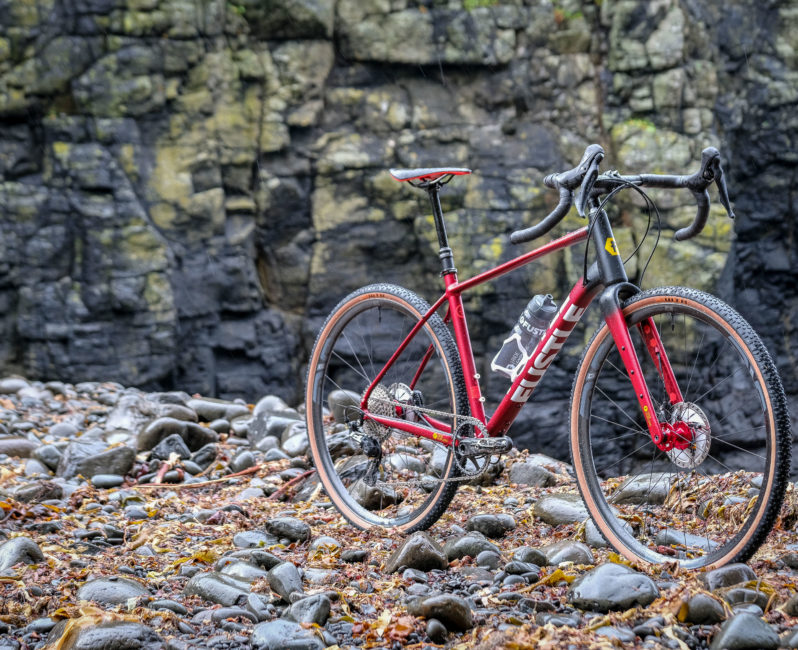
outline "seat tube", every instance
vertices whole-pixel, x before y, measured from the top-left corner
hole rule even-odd
[[[463,306],[461,294],[456,291],[449,292],[449,287],[457,283],[457,274],[455,269],[451,272],[443,275],[446,287],[452,324],[465,381],[468,398],[472,416],[484,423],[486,421],[483,400],[479,383],[480,375],[477,373],[469,334]],[[475,435],[480,436],[480,432],[475,429]]]
[[[647,386],[638,357],[633,344],[621,307],[618,293],[622,289],[622,285],[613,285],[605,289],[599,300],[603,315],[613,338],[643,414],[654,445],[663,445],[664,439],[661,425]]]

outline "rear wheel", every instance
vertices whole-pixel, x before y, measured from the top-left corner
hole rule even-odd
[[[450,447],[363,419],[359,405],[366,390],[406,336],[430,308],[418,295],[400,287],[380,283],[362,288],[343,299],[327,319],[318,336],[309,363],[306,400],[310,448],[319,477],[329,497],[348,521],[362,528],[395,527],[408,532],[428,528],[442,515],[453,497],[459,483],[443,480],[458,476],[458,466]],[[415,420],[422,409],[435,412],[438,420],[457,423],[455,415],[468,416],[469,411],[461,368],[452,336],[438,315],[431,316],[371,393],[367,409],[381,415]]]
[[[680,446],[664,450],[653,443],[615,345],[606,325],[594,335],[581,360],[572,392],[571,447],[578,484],[591,516],[605,538],[629,559],[654,563],[677,560],[684,568],[719,566],[732,561],[745,561],[756,551],[773,526],[783,500],[791,454],[791,432],[785,397],[776,370],[763,344],[745,320],[725,303],[699,291],[675,287],[644,291],[625,302],[623,312],[660,422],[666,422],[683,436]],[[640,326],[650,318],[655,323],[683,398],[675,404],[669,399],[663,381],[643,341]]]

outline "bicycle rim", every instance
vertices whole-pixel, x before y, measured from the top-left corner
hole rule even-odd
[[[588,345],[574,384],[572,419],[572,450],[579,485],[592,516],[602,534],[628,558],[655,563],[675,560],[688,569],[746,560],[764,540],[775,520],[784,492],[790,452],[790,435],[783,392],[768,355],[755,333],[735,311],[713,297],[691,290],[672,288],[642,293],[627,302],[623,312],[660,422],[689,424],[690,441],[684,449],[661,450],[653,443],[615,345],[605,326]],[[683,397],[673,405],[637,326],[649,318],[655,323]]]
[[[429,306],[410,291],[384,284],[359,290],[342,301],[323,326],[312,355],[308,376],[308,420],[312,454],[323,486],[340,512],[352,523],[361,527],[395,527],[408,531],[426,528],[441,516],[455,492],[458,484],[439,480],[456,475],[457,469],[450,449],[439,443],[361,420],[360,401],[367,388]],[[368,408],[393,417],[414,418],[411,403],[446,414],[468,413],[462,376],[451,335],[437,315],[422,328],[373,391]],[[397,401],[409,407],[397,410]],[[377,458],[374,454],[375,444],[380,450]]]

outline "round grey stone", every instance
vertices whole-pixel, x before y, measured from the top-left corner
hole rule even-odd
[[[247,450],[242,450],[234,457],[230,464],[230,467],[234,473],[239,472],[254,467],[256,463],[255,458],[251,451]]]
[[[285,617],[298,623],[315,624],[324,626],[329,616],[331,608],[331,604],[329,598],[323,594],[316,594],[301,599],[292,604]]]
[[[26,458],[30,458],[39,444],[21,436],[2,436],[0,439],[0,454],[4,454],[11,457]]]
[[[595,561],[592,553],[589,548],[584,543],[568,540],[563,540],[543,547],[540,550],[545,554],[548,564],[555,566],[562,562],[572,562],[576,564],[594,564]]]
[[[704,593],[697,593],[690,598],[687,605],[687,611],[685,619],[689,623],[705,625],[713,625],[722,621],[726,618],[723,605],[716,599]]]
[[[467,556],[476,557],[482,552],[488,550],[501,555],[499,548],[489,541],[482,535],[475,531],[464,536],[448,539],[444,545],[443,550],[449,561]]]
[[[292,594],[296,592],[303,593],[302,580],[296,567],[292,562],[284,562],[269,570],[268,577],[270,588],[281,597],[284,601],[288,602]]]
[[[82,650],[104,650],[112,648],[118,649],[155,650],[160,650],[165,647],[162,638],[151,628],[141,623],[126,621],[109,621],[74,629],[74,635],[70,637],[69,647]],[[48,642],[55,644],[62,635],[63,629],[58,623],[52,630],[48,638]],[[68,619],[64,619],[61,623],[67,624]]]
[[[709,650],[744,650],[753,649],[766,650],[779,648],[779,637],[773,628],[756,615],[747,612],[743,612],[736,615],[724,622],[720,629],[714,637]]]
[[[20,536],[11,539],[0,545],[0,571],[10,568],[19,563],[30,564],[37,564],[44,560],[44,556],[38,545],[30,538],[24,536]]]
[[[292,517],[278,517],[266,521],[264,527],[268,533],[278,538],[285,538],[291,541],[302,542],[309,540],[311,533],[311,529],[309,525],[299,519]]]
[[[490,570],[496,570],[501,564],[501,556],[498,554],[490,550],[486,550],[479,553],[476,558],[476,562],[477,566],[486,568]]]
[[[459,631],[464,631],[473,627],[473,615],[468,603],[464,598],[453,594],[442,594],[425,597],[418,597],[411,600],[407,603],[408,612],[415,616],[422,616],[427,619],[435,618],[442,622],[448,630]]]
[[[250,643],[255,650],[322,650],[326,646],[319,637],[315,635],[312,629],[307,629],[294,622],[280,619],[274,621],[259,623],[253,629]]]
[[[215,572],[207,572],[194,575],[183,588],[186,595],[197,595],[205,599],[222,605],[226,607],[245,603],[250,591],[249,583]]]
[[[647,576],[621,564],[606,563],[595,568],[583,575],[573,582],[567,596],[568,602],[577,608],[605,613],[612,610],[623,610],[636,606],[647,606],[659,596],[659,591],[655,583]]]
[[[91,477],[91,482],[94,487],[101,488],[110,488],[117,487],[123,484],[125,480],[123,476],[116,474],[97,474]]]
[[[575,493],[558,493],[542,497],[534,505],[533,512],[536,517],[552,525],[579,523],[588,518],[589,514],[579,494]]]
[[[748,565],[741,563],[727,565],[703,574],[702,579],[708,590],[713,591],[720,588],[731,586],[756,580],[756,575]]]
[[[502,537],[511,530],[515,529],[516,525],[515,519],[510,514],[501,513],[499,514],[478,514],[473,516],[467,520],[464,527],[468,531],[477,531],[489,538],[498,538]]]
[[[521,546],[513,552],[512,560],[531,563],[540,566],[547,566],[547,559],[545,553],[541,550],[537,548],[526,546]]]
[[[425,532],[419,531],[407,538],[391,555],[385,563],[384,572],[391,574],[403,567],[427,571],[434,569],[446,569],[448,565],[447,557],[440,545]]]
[[[136,581],[130,578],[115,576],[92,580],[85,583],[78,591],[78,600],[91,601],[110,606],[125,604],[130,598],[135,599],[149,594],[146,588]]]
[[[440,644],[444,644],[447,636],[447,628],[437,618],[431,618],[427,621],[426,634],[433,643]]]

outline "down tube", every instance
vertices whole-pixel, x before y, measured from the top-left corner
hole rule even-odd
[[[488,431],[491,436],[506,434],[520,410],[532,394],[535,388],[595,296],[601,287],[596,285],[585,287],[581,278],[569,294],[522,371],[513,383],[488,423]]]

